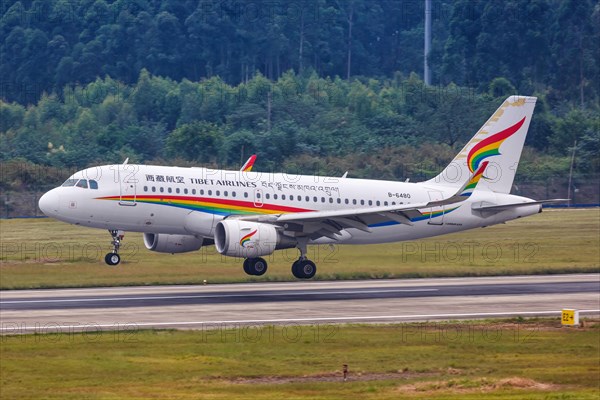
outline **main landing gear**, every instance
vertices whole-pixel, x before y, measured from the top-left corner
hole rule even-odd
[[[292,273],[296,278],[301,279],[310,279],[314,277],[316,273],[316,266],[314,262],[310,260],[306,257],[307,249],[307,244],[308,240],[299,240],[298,244],[298,248],[300,252],[300,258],[292,264]]]
[[[314,262],[306,258],[306,253],[307,241],[304,241],[298,245],[301,254],[299,259],[292,264],[292,272],[295,277],[299,279],[310,279],[314,277],[316,273],[316,266]],[[267,262],[262,258],[246,258],[243,264],[244,272],[249,275],[256,276],[262,276],[267,270]]]
[[[117,230],[108,230],[112,237],[112,241],[111,243],[113,247],[113,251],[106,254],[105,259],[106,264],[110,266],[114,266],[120,263],[121,259],[118,253],[120,246],[124,236],[124,232]]]
[[[267,263],[264,259],[259,257],[260,258],[248,258],[244,260],[243,266],[244,272],[249,275],[260,276],[266,273],[267,269]]]

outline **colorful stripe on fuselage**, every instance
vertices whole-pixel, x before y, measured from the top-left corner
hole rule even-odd
[[[417,222],[439,217],[450,213],[454,211],[461,206],[457,206],[449,209],[426,212],[423,212],[421,216],[416,217],[409,220],[412,222]],[[401,222],[391,221],[387,221],[382,223],[372,224],[368,226],[371,228],[382,227],[386,226],[399,225]]]
[[[123,201],[168,206],[181,208],[213,214],[226,216],[230,215],[273,214],[298,213],[313,211],[315,210],[264,203],[261,207],[257,207],[252,201],[242,201],[201,197],[179,196],[163,196],[141,195],[136,197],[130,196],[112,196],[97,198],[99,200]],[[412,223],[438,217],[444,214],[447,214],[460,207],[456,207],[444,211],[444,210],[425,212],[420,216],[411,219]],[[392,221],[370,225],[370,227],[375,227],[399,224],[398,222]]]
[[[219,199],[203,197],[179,196],[165,196],[142,195],[134,197],[130,196],[125,197],[114,196],[98,198],[104,200],[112,200],[171,206],[218,215],[245,214],[277,214],[313,211],[313,210],[301,208],[270,204],[265,203],[260,206],[251,201],[244,201],[224,199]]]

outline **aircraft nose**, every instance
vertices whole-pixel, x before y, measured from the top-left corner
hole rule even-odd
[[[58,213],[59,201],[59,197],[56,189],[52,189],[43,195],[40,199],[38,204],[40,209],[45,215],[50,217],[54,216]]]

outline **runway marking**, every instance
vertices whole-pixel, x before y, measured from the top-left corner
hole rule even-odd
[[[160,296],[130,297],[87,298],[67,299],[51,299],[29,300],[0,300],[0,305],[9,304],[49,303],[78,302],[91,302],[114,301],[149,300],[163,300],[184,299],[207,298],[226,298],[249,297],[272,297],[295,296],[354,294],[373,294],[386,293],[409,292],[430,292],[439,291],[439,289],[428,288],[430,289],[395,289],[347,291],[332,291],[322,292],[318,291],[308,292],[292,292],[266,293],[259,294],[255,293],[200,295]]]
[[[545,275],[522,275],[500,276],[458,277],[419,278],[409,279],[387,279],[365,280],[331,281],[320,281],[304,282],[300,281],[284,282],[255,282],[223,284],[210,284],[209,287],[219,290],[225,288],[237,288],[241,287],[251,290],[256,288],[271,287],[275,290],[279,287],[301,284],[304,285],[319,286],[336,285],[351,286],[361,284],[365,284],[372,285],[379,284],[383,285],[395,283],[400,283],[408,285],[421,284],[429,282],[436,285],[436,282],[457,281],[465,281],[469,282],[481,280],[491,280],[496,281],[497,279],[510,280],[536,280],[543,279],[556,280],[568,278],[577,280],[566,282],[579,282],[583,279],[592,278],[596,280],[600,280],[600,274],[595,274],[567,274]],[[118,286],[75,288],[36,289],[6,290],[0,291],[0,295],[13,292],[34,293],[70,292],[68,293],[91,291],[104,291],[137,290],[141,291],[162,290],[189,290],[207,287],[201,284],[195,285],[165,285],[143,286]]]
[[[265,324],[270,323],[274,324],[279,323],[326,322],[384,320],[388,320],[392,319],[397,320],[416,319],[469,318],[499,317],[510,316],[532,316],[560,314],[563,310],[547,310],[543,311],[521,311],[469,313],[433,314],[397,315],[369,316],[339,317],[292,318],[284,319],[231,320],[211,321],[161,322],[143,322],[137,323],[133,322],[106,324],[99,324],[91,323],[87,325],[83,324],[71,325],[64,325],[52,324],[51,329],[69,329],[80,328],[89,329],[114,328],[120,325],[131,327],[181,326],[199,325],[230,324]],[[600,309],[590,309],[588,310],[579,310],[580,313],[600,313]],[[1,327],[0,332],[9,331],[15,331],[14,327]],[[40,327],[24,327],[26,331],[37,329]]]

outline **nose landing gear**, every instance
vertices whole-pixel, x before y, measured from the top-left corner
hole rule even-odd
[[[113,247],[113,251],[106,254],[105,259],[106,264],[110,266],[114,266],[120,264],[121,258],[118,253],[122,241],[124,237],[124,232],[119,230],[108,230],[112,237],[112,241],[111,243]]]

